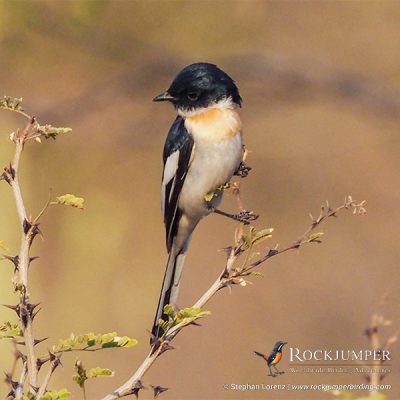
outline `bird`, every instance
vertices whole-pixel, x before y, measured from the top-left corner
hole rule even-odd
[[[258,356],[262,357],[267,363],[270,373],[268,376],[276,377],[276,376],[284,373],[283,371],[279,371],[276,366],[276,364],[278,364],[282,357],[282,349],[285,344],[288,342],[278,341],[275,345],[272,351],[269,355],[261,353],[261,352],[254,351],[254,353]],[[275,369],[275,373],[272,372],[271,367],[271,366]]]
[[[161,188],[161,205],[166,233],[166,244],[168,258],[158,305],[152,330],[152,340],[160,338],[163,334],[159,324],[160,319],[168,322],[168,317],[164,312],[165,305],[169,304],[175,307],[185,258],[192,234],[201,219],[214,211],[240,221],[240,216],[228,214],[217,209],[222,199],[223,186],[241,169],[243,154],[242,124],[238,111],[243,103],[236,82],[226,73],[214,64],[203,62],[199,62],[187,66],[178,73],[167,90],[153,99],[156,103],[166,101],[172,103],[177,113],[176,117],[168,133],[163,152],[163,170]]]

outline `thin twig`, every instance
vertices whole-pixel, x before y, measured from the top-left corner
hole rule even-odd
[[[50,356],[52,360],[45,377],[42,384],[39,389],[37,393],[37,399],[39,399],[44,396],[45,392],[46,394],[47,387],[53,374],[55,370],[60,364],[60,356],[56,356],[52,353]]]
[[[22,395],[24,385],[25,379],[26,381],[27,369],[27,363],[25,362],[24,361],[20,376],[18,381],[18,385],[15,391],[15,398],[17,399],[21,397]]]

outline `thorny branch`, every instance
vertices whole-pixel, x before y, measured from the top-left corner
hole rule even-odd
[[[347,196],[343,204],[333,209],[327,203],[321,207],[320,215],[317,218],[311,217],[312,222],[305,232],[296,241],[280,250],[276,247],[272,249],[268,249],[264,256],[253,262],[247,265],[246,261],[241,267],[235,267],[235,263],[242,254],[251,249],[243,239],[243,227],[241,226],[235,231],[235,244],[227,249],[228,256],[226,264],[222,272],[205,293],[194,303],[193,308],[202,308],[220,289],[237,284],[244,286],[248,283],[244,278],[252,274],[251,270],[267,261],[269,259],[290,250],[298,249],[308,243],[319,243],[320,233],[312,234],[321,223],[330,217],[336,217],[339,212],[345,209],[352,209],[354,214],[364,214],[366,211],[364,207],[365,201],[358,203],[353,200],[351,196]],[[170,344],[181,330],[195,322],[185,320],[169,328],[159,340],[154,338],[154,343],[149,353],[142,363],[132,376],[122,385],[110,394],[105,396],[102,400],[113,400],[133,394],[137,394],[142,386],[141,379],[155,362],[164,352],[173,348]],[[239,193],[239,187],[235,186],[236,193]],[[240,206],[241,201],[237,200]]]
[[[24,114],[30,120],[23,131],[19,130],[12,134],[11,138],[15,144],[15,153],[13,163],[8,167],[6,167],[2,176],[10,185],[12,189],[15,201],[21,229],[21,236],[20,249],[16,265],[16,270],[14,280],[15,288],[20,294],[20,302],[15,311],[16,311],[22,323],[24,341],[27,351],[27,368],[30,386],[36,389],[38,371],[34,347],[35,345],[32,323],[34,316],[35,305],[31,304],[29,298],[30,297],[28,275],[29,265],[31,261],[29,251],[32,243],[36,235],[40,232],[37,224],[32,224],[27,215],[19,183],[19,167],[21,157],[26,141],[37,133],[38,124],[35,118],[29,116]]]
[[[10,139],[15,145],[14,161],[8,165],[0,176],[0,180],[4,180],[11,186],[16,206],[21,232],[19,255],[13,257],[7,256],[2,257],[13,263],[15,267],[13,281],[15,292],[19,294],[19,304],[7,307],[16,312],[21,322],[23,341],[19,342],[14,339],[14,346],[21,344],[26,347],[26,356],[15,350],[16,358],[11,372],[7,378],[11,385],[11,398],[18,398],[22,396],[25,382],[28,376],[30,389],[40,394],[39,398],[45,393],[48,381],[55,368],[55,361],[52,361],[50,371],[41,387],[38,390],[38,372],[41,365],[35,353],[35,346],[42,341],[34,338],[32,323],[39,310],[37,308],[38,304],[31,304],[30,299],[29,281],[28,276],[30,263],[37,257],[30,257],[30,248],[36,236],[41,234],[38,221],[49,204],[33,219],[27,214],[19,182],[19,171],[21,158],[26,142],[33,139],[40,142],[40,137],[55,138],[58,134],[68,132],[70,128],[56,128],[49,125],[41,126],[36,119],[25,112],[21,106],[22,99],[13,99],[9,97],[0,98],[0,108],[17,113],[25,117],[29,121],[23,130],[18,129],[10,135]],[[18,381],[13,381],[13,376],[16,371],[16,366],[19,360],[22,360],[22,368]]]

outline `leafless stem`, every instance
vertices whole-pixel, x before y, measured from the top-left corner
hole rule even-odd
[[[240,239],[242,227],[239,227],[235,235],[235,245],[229,249],[227,261],[225,266],[222,272],[205,293],[194,303],[193,307],[202,308],[220,289],[236,284],[246,284],[242,277],[246,275],[248,270],[256,267],[263,263],[272,257],[290,250],[297,249],[304,244],[314,242],[308,237],[323,221],[329,217],[334,216],[343,209],[351,209],[357,213],[361,214],[365,212],[364,203],[356,204],[349,195],[343,204],[335,209],[331,209],[328,205],[322,206],[320,216],[316,219],[312,218],[312,222],[302,236],[290,245],[280,250],[269,250],[267,254],[243,269],[235,269],[234,265],[239,256],[244,252],[243,246]],[[122,385],[110,394],[104,397],[102,400],[114,400],[132,394],[135,387],[161,354],[172,347],[169,344],[181,330],[191,324],[183,321],[169,329],[161,339],[161,342],[153,347],[142,363],[132,376]]]
[[[25,362],[24,361],[20,376],[18,381],[18,385],[15,391],[15,398],[17,399],[21,397],[22,395],[24,385],[25,379],[26,381],[27,369],[27,363]]]
[[[53,354],[50,355],[51,361],[49,367],[42,384],[39,389],[37,393],[37,398],[39,399],[44,396],[45,392],[46,394],[47,387],[53,374],[55,370],[60,364],[60,356],[56,356]]]

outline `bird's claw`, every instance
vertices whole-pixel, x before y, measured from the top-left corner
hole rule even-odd
[[[236,214],[232,217],[237,221],[242,223],[245,225],[249,225],[250,223],[251,222],[257,220],[259,217],[260,216],[252,211],[243,210],[238,214]]]
[[[235,172],[234,175],[243,178],[247,177],[252,168],[243,161],[241,161],[238,168]]]

